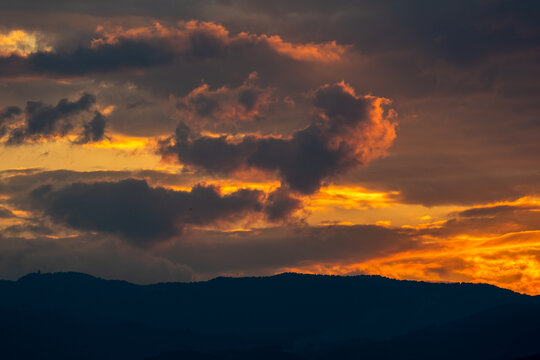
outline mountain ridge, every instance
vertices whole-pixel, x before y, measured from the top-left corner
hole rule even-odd
[[[532,295],[497,286],[492,284],[479,282],[478,283],[468,282],[446,282],[403,279],[397,279],[380,275],[370,274],[346,275],[324,274],[316,274],[292,272],[285,272],[272,275],[262,276],[218,276],[207,280],[187,281],[172,281],[141,284],[119,279],[108,279],[93,275],[81,272],[70,271],[54,272],[41,272],[39,271],[26,274],[15,280],[0,279],[0,282],[21,282],[38,279],[44,279],[54,277],[95,280],[127,284],[135,286],[146,287],[181,284],[184,285],[203,284],[221,281],[268,279],[289,278],[297,278],[356,279],[378,279],[392,281],[401,283],[418,284],[439,285],[468,286],[494,288],[507,292],[540,299],[540,295]]]
[[[0,326],[0,332],[7,335],[0,345],[12,350],[14,345],[24,343],[26,338],[41,344],[53,344],[54,359],[63,358],[55,349],[66,349],[65,358],[150,358],[164,354],[165,358],[174,358],[179,350],[182,359],[198,358],[221,359],[242,359],[257,353],[259,358],[303,358],[316,359],[357,357],[359,353],[370,354],[369,358],[385,360],[397,356],[387,349],[397,344],[417,359],[433,356],[429,343],[425,352],[419,352],[406,344],[422,344],[422,338],[430,338],[433,343],[440,341],[432,333],[461,339],[461,332],[470,329],[490,329],[491,316],[496,327],[493,337],[501,337],[504,333],[509,338],[518,333],[512,314],[519,314],[524,336],[536,335],[537,329],[528,323],[528,318],[540,321],[540,298],[522,294],[487,284],[457,283],[436,283],[396,280],[372,275],[342,276],[284,273],[267,277],[222,277],[200,282],[139,285],[121,280],[106,280],[83,273],[65,272],[61,273],[31,273],[15,281],[0,281],[0,313],[4,321]],[[540,349],[528,343],[529,353],[520,352],[509,345],[508,358],[529,355]],[[477,354],[484,350],[471,343]],[[503,336],[497,342],[506,343]],[[10,358],[25,359],[24,355]],[[455,355],[467,358],[458,351]],[[29,353],[28,359],[36,355]]]

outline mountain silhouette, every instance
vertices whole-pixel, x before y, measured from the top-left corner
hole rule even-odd
[[[514,359],[540,353],[540,307],[540,299],[484,284],[454,283],[449,284],[394,280],[376,276],[329,276],[286,273],[269,277],[219,278],[204,282],[186,283],[164,283],[141,286],[122,281],[105,280],[78,273],[61,273],[47,274],[33,273],[14,281],[0,281],[0,358],[5,359],[189,359],[395,359],[459,358],[468,359]]]

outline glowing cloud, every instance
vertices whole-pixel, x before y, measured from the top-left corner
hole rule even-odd
[[[224,26],[210,22],[193,21],[179,22],[176,26],[166,27],[157,22],[150,26],[127,29],[119,27],[108,29],[102,26],[98,27],[97,32],[98,37],[92,41],[92,47],[96,48],[106,45],[116,45],[125,40],[140,41],[161,40],[166,42],[177,51],[190,54],[195,57],[204,57],[208,55],[218,55],[236,48],[257,45],[264,45],[279,54],[300,61],[321,62],[326,63],[339,61],[351,46],[340,45],[333,41],[321,43],[293,43],[283,40],[280,36],[274,35],[270,36],[265,34],[259,35],[242,32],[233,36]]]
[[[44,43],[43,36],[38,33],[29,33],[23,30],[13,30],[6,33],[0,33],[0,56],[9,56],[14,55],[22,57],[26,57],[31,54],[41,51],[49,51],[52,49]]]

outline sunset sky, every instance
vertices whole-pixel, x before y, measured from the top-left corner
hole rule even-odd
[[[0,8],[0,279],[15,279],[30,272],[79,271],[109,279],[122,279],[138,283],[203,280],[218,276],[268,275],[287,271],[332,274],[375,274],[399,279],[482,282],[530,294],[540,293],[540,1],[474,0],[439,1],[287,0],[133,0],[2,0]]]

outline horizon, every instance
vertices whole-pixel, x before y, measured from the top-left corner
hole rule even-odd
[[[230,275],[222,275],[207,279],[202,280],[180,281],[145,283],[136,283],[121,279],[111,278],[104,278],[87,273],[71,271],[43,272],[39,271],[29,273],[13,280],[9,279],[0,279],[0,281],[4,281],[17,282],[24,278],[30,277],[34,275],[47,276],[53,277],[59,275],[81,275],[95,279],[104,281],[119,282],[127,283],[132,285],[141,286],[149,286],[165,284],[194,284],[211,282],[215,280],[224,279],[263,279],[283,276],[294,275],[310,277],[349,278],[378,278],[386,280],[401,282],[419,283],[439,285],[475,285],[493,287],[502,290],[509,291],[516,294],[532,297],[540,297],[540,295],[532,295],[497,286],[492,284],[479,282],[454,282],[434,281],[407,279],[400,279],[388,277],[376,274],[361,274],[347,275],[325,274],[286,272],[269,275],[240,275],[236,276]]]

